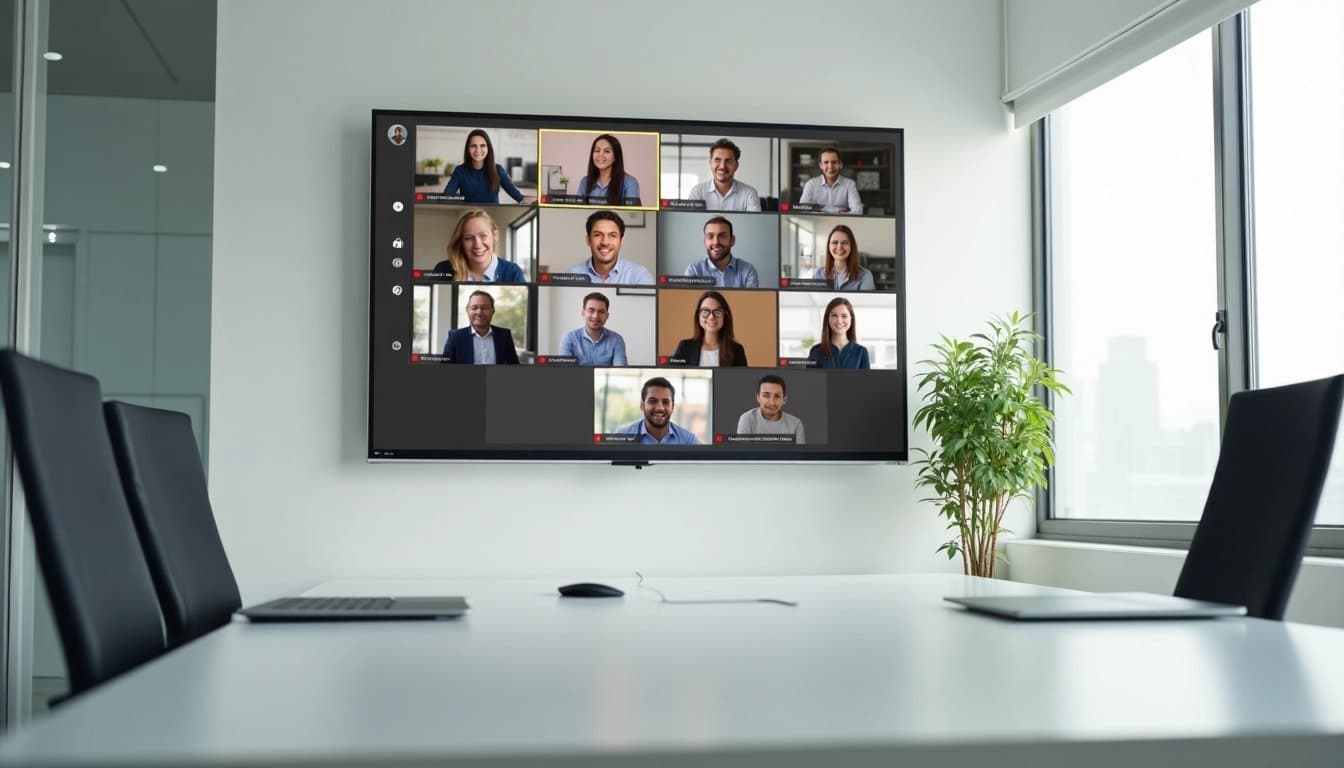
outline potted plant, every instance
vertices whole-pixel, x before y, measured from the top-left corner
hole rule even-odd
[[[939,513],[957,535],[939,547],[951,559],[961,554],[964,574],[993,577],[998,555],[996,548],[1005,511],[1012,499],[1030,496],[1036,488],[1046,486],[1045,469],[1053,463],[1052,428],[1053,415],[1040,396],[1045,390],[1057,395],[1070,392],[1056,377],[1059,372],[1035,357],[1031,349],[1039,336],[1025,325],[1030,317],[1015,313],[989,321],[989,332],[973,334],[968,341],[943,336],[933,347],[935,357],[918,363],[928,369],[915,377],[925,401],[914,416],[914,427],[926,426],[935,444],[931,451],[916,449],[923,457],[915,463],[919,471],[916,486],[932,490]]]
[[[443,166],[444,162],[442,158],[435,156],[423,160],[422,164],[427,174],[438,175],[438,169]]]

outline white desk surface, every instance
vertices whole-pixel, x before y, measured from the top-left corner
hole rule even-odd
[[[433,622],[230,625],[70,702],[0,742],[0,763],[8,765],[208,765],[701,766],[1054,765],[1344,765],[1344,630],[1244,619],[1023,624],[972,614],[942,602],[943,595],[1052,593],[1046,588],[944,574],[781,578],[647,579],[673,598],[762,596],[796,599],[796,609],[772,604],[668,605],[624,579],[608,581],[628,590],[624,599],[561,599],[553,589],[560,581],[332,582],[308,594],[464,594],[473,608],[460,620]]]

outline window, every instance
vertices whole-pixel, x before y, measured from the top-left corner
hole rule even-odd
[[[1339,215],[1344,209],[1344,49],[1338,38],[1344,27],[1344,4],[1336,0],[1266,0],[1250,8],[1251,112],[1255,187],[1254,222],[1255,343],[1258,386],[1271,386],[1332,375],[1344,371],[1344,343],[1339,336],[1344,320],[1344,226]],[[1318,524],[1344,525],[1344,443],[1336,447],[1332,469],[1318,512]]]
[[[1075,393],[1056,402],[1057,461],[1052,485],[1040,504],[1041,536],[1185,545],[1200,514],[1217,458],[1220,416],[1230,392],[1344,373],[1344,346],[1336,336],[1344,321],[1344,232],[1338,213],[1344,206],[1344,56],[1337,37],[1344,24],[1344,6],[1334,0],[1268,0],[1173,48],[1052,113],[1037,127],[1040,309],[1046,319],[1050,358]],[[1344,461],[1343,439],[1320,506],[1311,551],[1338,555],[1344,548]],[[1221,311],[1224,331],[1213,335],[1215,313]]]
[[[1054,363],[1076,394],[1057,401],[1057,456],[1055,514],[1059,518],[1189,520],[1198,519],[1218,451],[1218,358],[1208,334],[1217,305],[1213,134],[1209,124],[1212,111],[1211,34],[1203,33],[1067,105],[1051,117]]]

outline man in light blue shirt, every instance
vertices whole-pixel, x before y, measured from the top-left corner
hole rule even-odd
[[[705,201],[705,210],[742,211],[762,211],[758,191],[749,185],[735,180],[735,173],[739,166],[740,148],[728,138],[721,138],[711,146],[710,155],[711,178],[692,187],[688,199]]]
[[[643,444],[674,445],[699,445],[700,441],[695,434],[671,421],[675,405],[675,390],[670,381],[662,377],[654,377],[645,382],[641,391],[641,409],[644,418],[618,428],[616,433],[638,435],[637,442]]]
[[[843,166],[838,149],[831,147],[821,150],[819,165],[823,175],[807,180],[799,200],[799,204],[817,206],[824,212],[857,215],[863,214],[863,206],[856,184],[852,179],[839,175]]]
[[[625,366],[627,362],[625,342],[620,334],[604,328],[609,316],[609,298],[598,291],[584,296],[582,307],[583,326],[572,330],[563,337],[558,354],[567,357],[575,357],[579,365],[602,366]]]
[[[706,257],[689,265],[685,271],[685,276],[713,277],[716,286],[731,288],[759,288],[758,272],[752,264],[734,256],[731,249],[736,244],[731,221],[724,216],[715,216],[707,221],[703,228]]]
[[[587,218],[587,240],[591,258],[570,267],[567,272],[573,274],[586,274],[593,283],[625,285],[654,285],[655,281],[648,269],[637,263],[619,258],[625,232],[625,222],[615,213],[609,210],[597,210]]]

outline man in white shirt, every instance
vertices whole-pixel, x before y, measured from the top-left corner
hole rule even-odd
[[[711,178],[692,187],[688,199],[705,201],[705,210],[761,212],[761,204],[757,190],[749,185],[735,180],[735,174],[739,166],[740,148],[728,138],[721,138],[711,146],[710,159]]]
[[[792,435],[797,446],[805,443],[804,427],[800,419],[784,412],[783,408],[788,402],[784,379],[772,373],[760,378],[756,399],[759,406],[743,413],[739,419],[736,432],[740,435]]]
[[[853,180],[840,174],[843,164],[838,149],[831,146],[821,151],[819,165],[822,175],[807,180],[799,200],[799,205],[817,207],[823,212],[859,215],[863,214],[863,207],[857,187]]]

